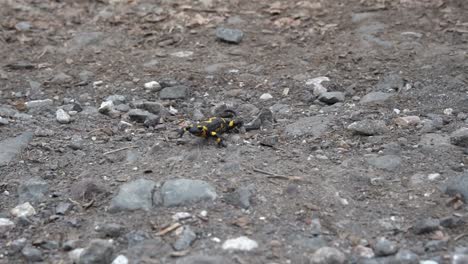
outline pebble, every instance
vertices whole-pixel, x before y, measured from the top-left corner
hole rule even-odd
[[[64,84],[72,81],[73,79],[72,77],[62,72],[60,72],[55,75],[55,77],[54,75],[50,81],[50,83],[55,84]]]
[[[144,86],[145,88],[150,90],[153,91],[158,91],[162,88],[159,82],[155,81],[151,81],[144,84]]]
[[[42,252],[38,249],[34,247],[30,246],[25,246],[21,251],[22,255],[30,262],[38,262],[43,260]]]
[[[139,102],[134,102],[133,105],[136,108],[148,111],[149,112],[156,115],[163,115],[165,110],[164,106],[161,103],[149,101],[137,101]]]
[[[21,204],[12,209],[11,209],[10,213],[14,216],[17,217],[27,217],[32,216],[36,214],[36,211],[32,205],[28,202]]]
[[[22,21],[15,24],[15,29],[19,31],[27,31],[31,29],[31,25],[30,22],[24,21]]]
[[[0,126],[4,125],[8,125],[9,123],[8,119],[4,118],[0,116]]]
[[[128,258],[126,256],[122,255],[118,255],[112,262],[111,264],[128,264],[129,262]]]
[[[181,179],[171,180],[165,182],[161,189],[161,195],[164,206],[168,207],[186,205],[197,202],[204,201],[213,201],[217,198],[217,194],[215,189],[212,185],[207,182],[199,180]]]
[[[238,206],[244,209],[248,209],[251,205],[251,199],[253,195],[254,195],[256,190],[254,185],[250,185],[248,186],[242,187],[236,190],[236,191],[229,194],[225,195],[224,199],[225,199],[227,203],[237,206]]]
[[[390,171],[392,172],[396,170],[400,167],[401,163],[401,159],[399,156],[395,155],[383,155],[385,156],[375,157],[371,157],[367,159],[367,163],[379,169]]]
[[[107,263],[111,263],[114,249],[112,244],[108,241],[99,239],[96,239],[91,241],[88,247],[86,247],[80,255],[78,264],[88,264]]]
[[[45,194],[48,190],[48,183],[42,179],[38,177],[33,177],[35,178],[28,179],[24,181],[22,181],[18,188],[18,192],[19,198],[20,203],[41,201],[45,196]]]
[[[139,109],[131,109],[128,113],[130,120],[139,123],[143,123],[148,120],[155,118],[157,118],[157,116],[147,111]]]
[[[361,121],[357,121],[350,124],[347,128],[349,130],[357,134],[368,136],[379,135],[384,134],[389,131],[384,121],[380,120],[363,120]]]
[[[416,234],[423,234],[431,232],[439,229],[440,223],[441,222],[437,219],[431,218],[425,218],[427,219],[422,219],[415,223],[412,228],[413,228],[413,232]]]
[[[93,179],[84,179],[74,183],[71,187],[71,188],[70,192],[73,199],[77,201],[89,201],[93,199],[95,199],[100,196],[100,194],[107,192],[106,191],[104,187]]]
[[[111,112],[114,108],[114,104],[113,101],[103,101],[98,109],[99,113],[106,115]]]
[[[159,96],[160,99],[165,100],[183,99],[187,97],[189,88],[187,86],[181,85],[175,85],[177,86],[172,86],[164,88],[160,91]]]
[[[25,104],[28,110],[34,110],[43,109],[49,107],[53,105],[53,100],[51,99],[45,99],[43,100],[35,100],[26,102]]]
[[[14,228],[15,224],[10,220],[6,218],[0,218],[0,233],[5,233],[9,230],[13,228]]]
[[[241,42],[244,36],[244,35],[243,31],[237,29],[233,29],[221,27],[220,27],[216,29],[216,37],[221,40],[226,42],[231,43],[237,44]]]
[[[254,249],[258,248],[258,243],[255,241],[245,236],[241,236],[241,237],[226,240],[222,245],[222,249],[225,250],[231,250],[246,251],[250,251]]]
[[[68,240],[63,243],[62,249],[66,251],[70,251],[76,248],[77,248],[77,246],[79,242],[78,240]]]
[[[310,258],[310,263],[313,264],[341,264],[345,263],[346,259],[346,256],[339,250],[335,248],[331,247],[323,247],[314,252]]]
[[[272,95],[268,93],[265,93],[261,95],[259,99],[265,101],[272,99],[273,99],[273,96]]]
[[[378,92],[372,92],[364,96],[360,99],[360,104],[367,105],[372,105],[381,104],[385,102],[391,98],[394,95],[390,93]]]
[[[320,101],[330,105],[340,102],[343,102],[345,99],[345,94],[341,92],[324,92],[320,94],[318,98]]]
[[[10,243],[9,248],[10,252],[14,253],[18,253],[19,252],[25,247],[27,243],[27,239],[25,238],[20,238],[15,240]]]
[[[396,255],[395,256],[395,260],[398,262],[396,263],[407,264],[419,264],[419,256],[411,251],[406,249],[400,249]]]
[[[172,217],[172,219],[175,221],[179,221],[187,219],[192,217],[193,216],[189,213],[187,212],[179,212],[175,213]]]
[[[71,122],[71,118],[69,114],[62,109],[58,109],[56,113],[56,119],[59,123],[63,124],[67,124]]]
[[[426,252],[434,252],[443,250],[447,245],[447,241],[445,240],[429,240],[424,246],[425,253]]]
[[[105,100],[105,102],[112,102],[114,106],[115,105],[118,105],[127,103],[127,99],[126,96],[122,95],[115,94],[108,96]]]
[[[184,58],[192,56],[195,53],[191,51],[180,51],[172,53],[169,55],[180,58]]]
[[[378,239],[374,247],[374,251],[376,256],[388,256],[397,253],[398,249],[397,244],[389,240],[384,237],[382,237]]]
[[[84,250],[84,248],[76,248],[78,249],[74,249],[68,253],[68,257],[71,261],[71,263],[75,264],[79,263],[80,257]]]
[[[109,209],[110,212],[127,211],[142,209],[147,211],[151,209],[153,204],[153,194],[156,184],[154,181],[143,179],[139,179],[134,181],[121,185],[118,193],[111,201]]]
[[[407,116],[403,117],[399,117],[395,119],[394,118],[394,123],[402,127],[413,126],[414,126],[418,125],[421,121],[419,117],[417,116]]]
[[[102,238],[115,238],[120,236],[124,233],[125,229],[126,228],[122,225],[115,223],[102,223],[104,224],[100,224],[95,227],[95,231],[99,233]]]
[[[458,194],[461,194],[465,202],[468,201],[468,171],[463,174],[458,176],[452,177],[450,179],[445,188],[445,192],[446,194],[454,196]]]
[[[159,82],[162,88],[170,87],[174,86],[176,86],[180,83],[178,81],[172,78],[163,78],[159,80]]]
[[[466,128],[461,128],[453,132],[450,136],[451,143],[458,146],[468,148],[468,127],[464,127]]]
[[[317,97],[319,96],[323,93],[327,92],[327,90],[321,83],[325,81],[329,81],[331,80],[327,77],[325,76],[322,76],[306,80],[306,85],[313,85],[313,95]]]
[[[357,245],[353,250],[353,254],[360,258],[369,259],[373,258],[375,255],[374,250],[373,252],[372,248],[363,246],[364,245]]]
[[[18,154],[19,154],[26,148],[33,137],[33,133],[28,131],[21,134],[19,136],[7,138],[0,141],[0,167],[10,164]]]
[[[177,251],[182,251],[188,249],[192,243],[196,240],[197,236],[196,235],[189,226],[185,226],[183,231],[182,232],[182,233],[173,245],[174,249]]]

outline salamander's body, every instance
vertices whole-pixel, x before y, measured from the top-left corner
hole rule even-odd
[[[229,114],[231,118],[223,117],[212,117],[207,120],[201,122],[197,124],[193,124],[183,128],[180,130],[179,134],[181,138],[185,132],[189,132],[193,135],[204,138],[209,138],[211,137],[215,139],[217,143],[221,146],[226,146],[221,135],[234,129],[242,126],[243,122],[239,119],[235,118],[237,113],[231,110],[225,110],[224,114]],[[224,115],[222,116],[228,116]]]

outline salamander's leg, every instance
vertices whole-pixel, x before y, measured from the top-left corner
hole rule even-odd
[[[223,147],[227,147],[227,146],[224,141],[222,137],[219,136],[216,132],[212,131],[210,134],[210,136],[215,138],[215,140],[218,145],[219,146]]]

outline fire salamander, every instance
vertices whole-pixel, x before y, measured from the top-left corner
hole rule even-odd
[[[210,137],[215,139],[219,146],[226,147],[224,140],[221,136],[224,133],[232,131],[234,129],[239,128],[244,124],[241,120],[237,118],[237,114],[232,110],[225,110],[220,117],[212,117],[205,121],[201,122],[197,124],[193,124],[183,128],[179,132],[179,137],[183,136],[186,131],[196,136],[208,139]]]

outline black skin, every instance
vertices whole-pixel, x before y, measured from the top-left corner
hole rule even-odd
[[[239,128],[244,124],[240,119],[236,118],[237,114],[232,110],[227,110],[219,117],[213,117],[198,124],[193,124],[183,128],[179,132],[179,137],[183,136],[186,131],[198,137],[207,138],[214,138],[218,145],[218,146],[225,147],[227,146],[224,140],[221,136],[224,133],[229,132],[237,128]]]

